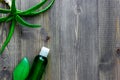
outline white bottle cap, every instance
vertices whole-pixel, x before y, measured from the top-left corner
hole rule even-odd
[[[42,47],[41,52],[40,50],[40,55],[46,57],[47,57],[50,50],[51,49],[45,48],[47,47]]]

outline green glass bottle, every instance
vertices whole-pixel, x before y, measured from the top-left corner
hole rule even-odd
[[[31,68],[30,72],[27,79],[25,80],[41,80],[42,76],[43,72],[44,73],[46,65],[47,65],[47,56],[49,52],[49,49],[45,47],[42,47],[40,54],[36,56],[33,62],[33,64]]]

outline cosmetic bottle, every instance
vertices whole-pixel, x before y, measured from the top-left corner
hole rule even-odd
[[[48,61],[47,62],[47,58],[49,51],[49,49],[45,47],[42,47],[40,54],[35,57],[33,63],[29,74],[26,80],[41,80],[42,76],[44,72]]]

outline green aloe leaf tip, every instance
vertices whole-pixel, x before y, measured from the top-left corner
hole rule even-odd
[[[25,80],[27,77],[29,73],[30,67],[28,59],[25,57],[25,59],[24,57],[16,67],[13,72],[13,80]]]

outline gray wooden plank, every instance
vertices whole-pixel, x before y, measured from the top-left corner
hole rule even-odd
[[[12,78],[12,74],[11,76],[13,68],[16,62],[15,60],[17,57],[16,56],[18,55],[14,55],[14,52],[18,51],[17,50],[16,48],[16,51],[11,51],[15,49],[15,45],[13,44],[9,44],[6,48],[4,52],[0,57],[0,65],[1,63],[0,68],[0,79],[2,80],[6,79],[4,80],[11,80]],[[1,33],[0,36],[0,45],[2,45],[5,40],[9,30],[10,23],[5,24],[7,23],[4,23],[0,24],[1,27],[0,30],[1,28],[0,33]],[[14,38],[14,36],[18,35],[16,34],[18,33],[14,34],[12,39],[11,40],[10,42],[16,43],[17,42],[13,39],[16,39],[17,37]],[[2,8],[6,8],[6,5],[2,4]],[[0,14],[3,16],[6,16],[2,14]],[[15,31],[16,33],[16,30]]]
[[[61,52],[60,55],[61,53],[60,58],[60,80],[75,80],[76,75],[75,77],[76,71],[75,72],[76,68],[76,61],[75,57],[76,59],[75,43],[75,29],[76,25],[75,27],[76,22],[75,24],[76,18],[74,12],[75,5],[74,4],[74,0],[62,0],[61,3],[61,9],[59,10],[60,14],[60,18],[59,16],[60,21],[60,25],[57,26],[60,26],[59,35],[60,33],[60,45],[59,45],[61,50],[59,51]],[[67,6],[66,4],[67,2]]]
[[[96,0],[76,0],[77,12],[76,17],[78,17],[78,23],[76,24],[78,27],[78,32],[76,33],[78,33],[77,37],[78,35],[76,42],[76,52],[77,60],[76,58],[77,65],[77,69],[78,75],[77,73],[78,79],[76,80],[99,80],[98,69],[98,61],[99,49],[98,32],[99,28],[98,21],[98,9],[97,4],[98,6],[98,1]],[[78,11],[80,10],[81,12]]]
[[[115,56],[115,63],[116,63],[114,68],[115,70],[114,74],[115,72],[114,76],[115,74],[115,79],[118,80],[120,79],[120,75],[119,77],[120,73],[120,56],[119,52],[120,46],[120,30],[119,32],[120,28],[120,19],[119,21],[120,15],[120,10],[119,12],[120,5],[120,1],[116,0],[114,2],[114,19],[113,17],[114,21],[113,19],[114,23],[115,28],[114,26],[115,30],[115,34],[114,32],[115,36],[114,34],[115,38],[114,37],[115,41],[114,45],[115,44],[114,50],[115,48],[114,52]]]
[[[117,10],[116,5],[116,1],[118,0],[100,0],[98,6],[99,4],[98,8],[99,12],[98,10],[99,16],[99,54],[100,52],[99,57],[99,63],[98,68],[99,66],[99,72],[100,80],[120,80],[118,79],[117,79],[116,74],[115,67],[117,67],[116,62],[116,56],[115,58],[116,51],[115,53],[116,49],[115,47],[117,47],[116,44],[115,40],[116,38],[115,39],[116,35],[116,31],[115,33],[117,15],[116,12],[117,11],[116,8]]]
[[[48,75],[44,76],[46,77],[45,80],[61,80],[61,76],[60,75],[61,71],[60,64],[61,66],[60,61],[61,50],[60,47],[60,37],[61,39],[60,34],[61,23],[60,22],[61,18],[61,14],[60,9],[61,11],[61,5],[60,5],[62,1],[60,0],[56,0],[53,7],[52,6],[51,10],[49,10],[47,14],[49,14],[48,17],[49,21],[47,23],[49,23],[49,25],[46,24],[46,20],[45,18],[44,21],[44,26],[45,26],[49,27],[47,29],[49,35],[47,36],[50,36],[50,43],[49,43],[51,51],[50,54],[49,59],[50,57],[49,61],[48,70],[49,68]],[[46,13],[45,14],[46,16]]]
[[[59,43],[58,44],[59,40],[59,33],[57,33],[57,30],[59,30],[59,27],[58,29],[56,23],[55,19],[56,21],[56,17],[57,13],[56,15],[56,10],[59,9],[59,6],[57,6],[57,0],[55,3],[55,7],[53,7],[47,12],[43,14],[41,14],[38,16],[33,18],[33,20],[29,20],[30,18],[27,19],[28,21],[40,24],[42,25],[42,28],[38,29],[33,29],[23,28],[21,29],[22,33],[21,38],[22,38],[22,42],[21,44],[22,50],[20,51],[25,51],[26,56],[28,56],[30,60],[31,63],[34,57],[33,56],[37,55],[39,52],[41,47],[44,46],[49,47],[51,49],[50,52],[48,59],[48,65],[45,73],[43,77],[43,80],[61,80],[59,79],[60,75],[60,70],[58,69],[60,69],[59,65],[60,67],[60,62],[59,57],[60,59],[59,45],[58,47]],[[26,8],[31,7],[31,5],[37,4],[36,3],[40,0],[34,0],[36,1],[30,0],[32,1],[27,0],[26,2],[21,2],[21,4],[25,5],[28,1],[29,3],[30,4],[26,5]],[[21,7],[24,11],[24,7],[22,6]],[[50,36],[50,40],[47,40],[47,38],[49,38]],[[24,57],[24,54],[23,55]]]

